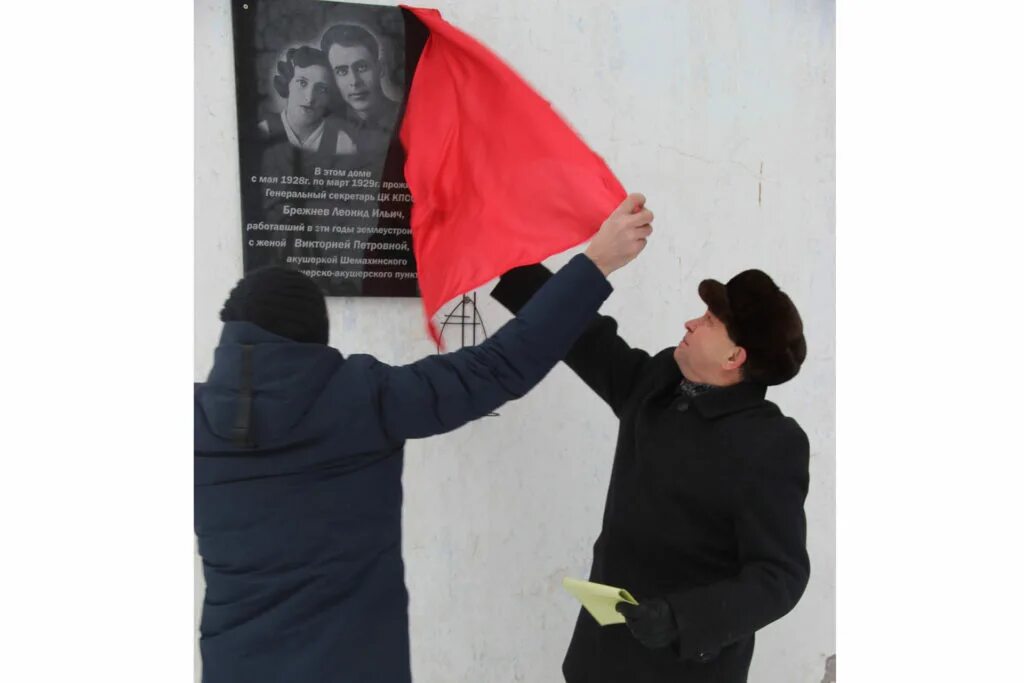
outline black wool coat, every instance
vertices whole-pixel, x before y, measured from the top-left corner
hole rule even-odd
[[[682,376],[669,348],[653,356],[629,346],[618,334],[615,320],[598,315],[564,358],[568,366],[611,407],[620,424],[601,531],[594,547],[590,580],[625,588],[638,599],[663,598],[670,602],[680,635],[674,646],[652,651],[636,641],[624,624],[601,627],[582,609],[562,667],[567,683],[682,682],[740,683],[746,681],[754,644],[754,632],[788,613],[801,597],[809,577],[804,503],[808,487],[809,443],[803,430],[766,398],[766,386],[747,383],[712,390],[691,399],[678,390]],[[543,266],[529,266],[506,273],[492,295],[513,312],[519,310],[551,275]]]

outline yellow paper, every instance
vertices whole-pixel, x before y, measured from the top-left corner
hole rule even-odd
[[[624,589],[566,577],[563,581],[563,587],[581,602],[582,604],[601,626],[613,624],[625,623],[625,618],[615,610],[615,606],[622,601],[637,606],[637,601]]]

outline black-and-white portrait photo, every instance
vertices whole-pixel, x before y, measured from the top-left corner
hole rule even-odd
[[[258,125],[268,141],[279,143],[286,141],[297,149],[313,154],[322,154],[328,157],[356,153],[356,146],[352,139],[338,124],[340,119],[332,115],[332,99],[331,70],[323,53],[315,48],[302,46],[288,50],[283,60],[277,63],[277,72],[272,80],[275,92],[286,101],[278,114],[266,116]]]
[[[410,226],[411,199],[403,174],[404,155],[397,137],[401,112],[408,85],[408,57],[416,58],[423,43],[413,44],[410,54],[402,10],[398,8],[312,0],[262,1],[233,4],[242,202],[243,251],[246,271],[269,264],[294,267],[313,277],[329,296],[418,296]]]

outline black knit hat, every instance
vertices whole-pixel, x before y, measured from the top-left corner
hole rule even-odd
[[[298,271],[278,266],[269,266],[249,271],[237,284],[231,292],[220,313],[220,319],[225,322],[234,321],[250,322],[270,332],[298,342],[328,344],[328,322],[325,298],[318,286],[312,279]]]
[[[747,270],[737,275],[724,285],[716,280],[703,280],[697,290],[712,313],[724,323],[732,341],[746,350],[747,360],[744,366],[745,379],[765,385],[781,384],[796,376],[806,356],[806,346],[801,318],[791,299],[781,291],[769,276],[760,270]]]

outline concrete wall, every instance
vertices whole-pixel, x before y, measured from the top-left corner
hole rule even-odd
[[[826,0],[655,0],[612,3],[604,0],[517,0],[502,2],[452,0],[434,3],[448,19],[492,47],[554,104],[632,190],[643,191],[657,217],[652,245],[635,265],[612,276],[616,291],[605,307],[631,343],[653,351],[678,342],[684,321],[702,310],[694,288],[703,277],[726,278],[747,267],[764,268],[790,293],[804,316],[810,353],[800,378],[768,394],[803,425],[812,440],[811,487],[806,505],[812,577],[804,598],[789,616],[760,632],[750,679],[767,683],[820,682],[835,646],[835,380],[834,376],[835,48],[834,4]],[[560,367],[528,397],[455,433],[407,445],[405,547],[411,603],[413,673],[418,682],[557,681],[578,606],[558,587],[563,575],[585,576],[606,493],[616,426],[613,416],[566,368]],[[216,312],[241,272],[237,149],[230,16],[228,0],[196,0],[196,226],[195,378],[205,378],[220,328]],[[370,352],[390,363],[405,363],[434,351],[424,334],[418,300],[330,300],[331,342],[345,353]],[[480,311],[491,328],[508,318],[481,290]],[[197,617],[204,587],[197,573]]]

